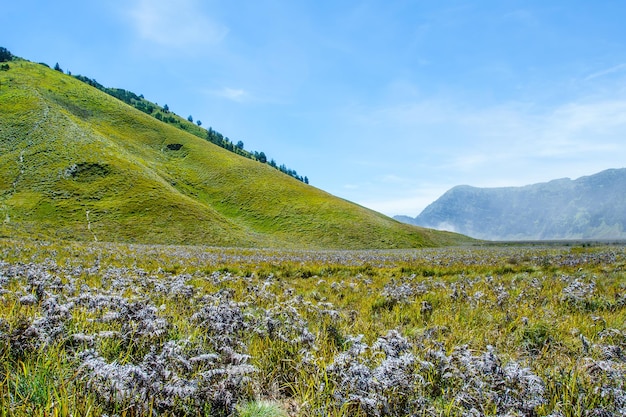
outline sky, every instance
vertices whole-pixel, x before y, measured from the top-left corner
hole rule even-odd
[[[626,2],[619,0],[509,0],[473,1],[381,0],[377,1],[325,0],[80,0],[22,0],[3,3],[0,15],[0,44],[18,56],[93,78],[105,86],[124,88],[169,108],[183,117],[191,116],[251,150],[261,152],[308,178],[313,186],[385,214],[415,216],[447,190],[461,184],[483,187],[520,186],[564,177],[575,178],[626,165]]]

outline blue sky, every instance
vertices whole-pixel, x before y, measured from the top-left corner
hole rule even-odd
[[[575,178],[626,165],[626,2],[620,0],[578,1],[434,1],[262,0],[250,1],[176,0],[140,0],[44,1],[22,0],[4,3],[0,15],[0,44],[20,56],[94,78],[105,86],[125,88],[163,105],[184,117],[190,115],[251,150],[263,151],[270,157],[308,177],[314,186],[389,215],[416,215],[449,188],[462,183],[477,186],[516,186],[565,177]]]

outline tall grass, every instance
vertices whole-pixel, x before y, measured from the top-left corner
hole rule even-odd
[[[0,408],[5,416],[107,415],[130,416],[283,416],[473,416],[484,415],[563,416],[624,415],[626,409],[626,309],[625,248],[621,246],[581,248],[561,247],[458,248],[393,251],[288,251],[220,249],[215,248],[2,240],[0,246]]]

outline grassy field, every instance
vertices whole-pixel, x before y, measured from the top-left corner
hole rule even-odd
[[[300,251],[33,241],[0,239],[0,416],[287,416],[617,416],[626,414],[626,248],[622,246],[485,246],[389,251]]]

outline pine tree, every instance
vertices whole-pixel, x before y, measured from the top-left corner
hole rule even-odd
[[[3,47],[0,47],[0,62],[4,62],[11,61],[13,58],[13,56],[10,51]]]

